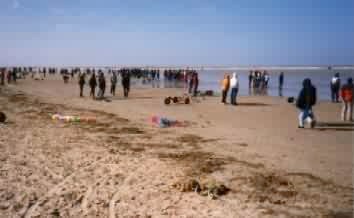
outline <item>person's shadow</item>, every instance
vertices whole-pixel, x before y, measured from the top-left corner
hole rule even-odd
[[[316,125],[316,129],[317,129],[321,131],[331,130],[336,131],[354,131],[354,122],[318,122]]]

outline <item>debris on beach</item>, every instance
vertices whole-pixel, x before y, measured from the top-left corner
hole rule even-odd
[[[182,192],[195,192],[201,195],[202,196],[206,196],[213,200],[214,200],[223,195],[225,195],[231,190],[223,184],[219,183],[215,181],[205,181],[205,182],[194,180],[196,179],[185,179],[172,184],[172,187]]]
[[[187,124],[186,122],[176,121],[178,120],[173,120],[168,118],[156,116],[152,116],[151,119],[151,123],[161,128],[174,127],[183,127],[187,126]]]
[[[171,97],[169,96],[164,99],[164,103],[167,105],[168,105],[172,102],[176,104],[178,103],[181,104],[190,104],[191,100],[189,96],[188,95],[184,95],[180,97],[174,96],[175,97]]]
[[[289,102],[287,103],[294,103],[295,102],[295,98],[293,97],[288,97],[287,101]]]
[[[5,123],[6,119],[6,117],[5,113],[4,113],[0,111],[0,123]]]
[[[96,122],[96,118],[94,117],[88,117],[72,116],[64,116],[59,114],[55,114],[50,117],[54,120],[58,120],[68,122]]]

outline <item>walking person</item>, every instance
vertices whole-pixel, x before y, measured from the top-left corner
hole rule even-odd
[[[343,85],[340,92],[342,100],[343,100],[342,114],[341,115],[342,121],[353,121],[353,111],[354,97],[353,99],[354,88],[353,79],[348,77],[347,84]]]
[[[308,118],[311,124],[311,128],[314,128],[316,122],[315,119],[314,113],[312,109],[312,107],[316,104],[317,98],[316,88],[312,85],[311,80],[307,78],[303,82],[303,87],[301,91],[297,100],[296,105],[300,110],[299,119],[299,128],[304,128],[304,121]]]
[[[99,71],[99,75],[98,82],[99,90],[98,97],[99,99],[103,99],[104,97],[105,92],[106,84],[105,78],[103,73],[100,69]]]
[[[230,85],[230,76],[226,74],[225,74],[224,78],[221,83],[222,89],[222,101],[221,101],[222,103],[226,104],[226,100]]]
[[[129,72],[123,72],[122,77],[122,83],[124,95],[125,98],[127,98],[130,90],[130,76]]]
[[[239,82],[237,73],[233,73],[233,75],[230,81],[231,93],[231,97],[230,101],[232,105],[237,105],[237,96],[239,88]]]
[[[115,96],[115,92],[117,81],[117,77],[115,72],[112,73],[111,82],[111,89],[110,91],[113,96]]]
[[[96,77],[94,72],[91,76],[90,81],[89,79],[90,93],[90,98],[91,96],[94,100],[95,98],[95,90],[97,86],[97,82]]]
[[[80,97],[83,97],[83,91],[85,83],[85,74],[83,73],[79,75],[79,80],[78,84],[79,82],[80,93]]]

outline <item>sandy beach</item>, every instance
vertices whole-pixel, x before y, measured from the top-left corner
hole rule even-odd
[[[288,104],[285,98],[261,96],[240,97],[238,106],[222,105],[218,97],[198,97],[189,105],[163,105],[163,97],[183,94],[183,89],[157,89],[132,86],[129,99],[124,99],[121,86],[117,86],[117,96],[112,97],[106,93],[111,102],[96,101],[89,98],[89,87],[85,86],[85,98],[79,98],[79,90],[76,79],[65,85],[59,77],[51,76],[42,81],[19,80],[17,84],[0,87],[0,110],[6,113],[9,122],[0,125],[0,217],[353,217],[353,156],[354,124],[339,122],[341,105],[323,101],[319,102],[314,109],[319,125],[314,129],[297,129],[298,112],[293,104]],[[229,188],[228,192],[213,199],[193,191],[191,183],[195,180],[206,186],[206,190],[223,185]],[[97,117],[97,123],[66,123],[50,119],[53,113]],[[187,122],[188,126],[184,127],[159,128],[151,124],[150,119],[153,114]]]

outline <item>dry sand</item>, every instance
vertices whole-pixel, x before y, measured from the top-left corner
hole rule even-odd
[[[0,110],[8,115],[8,123],[0,125],[0,217],[280,217],[307,217],[353,217],[353,125],[339,122],[340,105],[321,101],[314,109],[321,125],[315,129],[297,129],[297,110],[283,98],[267,97],[239,97],[239,107],[219,104],[219,98],[211,97],[194,99],[191,105],[163,105],[163,98],[168,95],[180,95],[184,90],[171,89],[132,88],[130,99],[123,99],[121,87],[117,87],[117,97],[110,98],[111,102],[94,101],[87,97],[79,99],[77,81],[65,85],[57,78],[48,78],[42,82],[29,79],[19,81],[17,85],[10,85],[0,90]],[[192,191],[193,179],[212,188],[224,184],[230,191],[214,200]],[[151,125],[148,120],[154,114],[190,122],[188,127],[160,129]],[[50,115],[57,112],[66,115],[88,115],[97,117],[97,123],[70,124],[51,120]],[[88,86],[84,92],[88,97]]]

